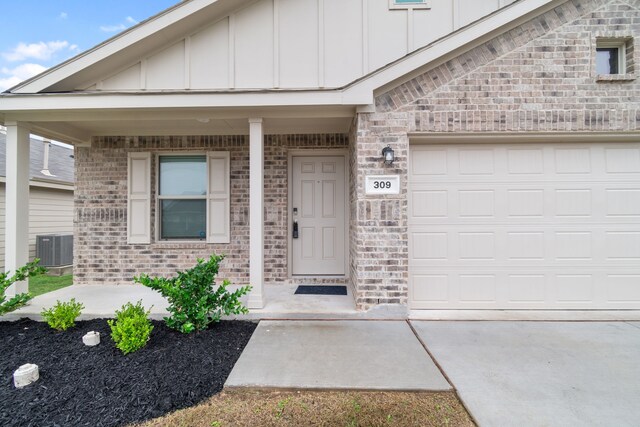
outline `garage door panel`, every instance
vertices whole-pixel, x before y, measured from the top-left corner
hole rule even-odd
[[[529,174],[541,175],[545,173],[544,162],[544,150],[539,147],[534,147],[530,148],[507,148],[507,170],[509,174],[522,175]]]
[[[430,265],[447,266],[452,268],[480,264],[494,266],[522,267],[543,265],[550,266],[597,266],[604,269],[640,265],[640,225],[633,226],[616,224],[610,225],[600,224],[589,227],[584,224],[570,224],[550,229],[554,224],[542,224],[517,227],[507,224],[459,224],[455,226],[412,226],[409,235],[411,255],[410,266]]]
[[[528,304],[544,304],[549,293],[547,281],[547,276],[543,274],[532,274],[514,273],[507,275],[507,284],[506,289],[508,301],[513,303]]]
[[[629,188],[607,188],[604,190],[606,199],[605,210],[605,215],[608,217],[631,217],[640,218],[640,188],[634,187]]]
[[[552,274],[545,269],[498,270],[494,269],[460,269],[456,272],[431,268],[412,275],[412,286],[410,294],[413,308],[448,309],[495,309],[495,305],[516,309],[601,309],[603,302],[609,308],[636,308],[640,300],[640,269],[631,270],[617,274],[607,274],[598,269],[561,268]]]
[[[458,162],[458,173],[463,176],[476,175],[496,175],[495,162],[495,158],[498,153],[493,148],[484,148],[482,149],[473,147],[475,148],[466,148],[458,150],[457,154]]]
[[[578,186],[561,183],[539,185],[511,183],[494,184],[450,183],[448,188],[443,185],[416,184],[411,186],[410,195],[412,201],[409,221],[410,225],[429,224],[473,223],[482,221],[529,224],[546,223],[583,223],[590,224],[597,223],[618,224],[637,223],[640,219],[640,185],[627,183],[614,185],[600,182],[585,182]]]
[[[447,218],[449,214],[448,190],[434,189],[432,190],[426,189],[424,190],[416,190],[412,192],[412,198],[413,202],[412,207],[412,216],[415,218]]]
[[[571,144],[531,145],[527,144],[499,145],[482,144],[483,148],[469,144],[465,146],[453,144],[449,146],[430,146],[412,150],[412,159],[410,170],[414,183],[423,182],[504,182],[504,176],[514,176],[518,182],[536,181],[549,182],[580,182],[587,176],[607,176],[606,180],[628,181],[632,179],[637,179],[640,174],[640,149],[629,144],[611,144],[607,147],[596,144]]]
[[[608,300],[614,302],[627,303],[640,302],[640,274],[607,274],[607,281],[609,285],[607,289],[607,294]]]
[[[640,174],[640,148],[636,147],[620,146],[615,147],[609,147],[605,148],[605,156],[606,172],[610,174],[626,174],[633,173]]]
[[[640,153],[640,144],[531,144],[411,146],[409,179],[410,303],[412,308],[525,309],[585,309],[640,308]]]
[[[634,231],[620,230],[622,231],[606,231],[605,236],[605,241],[606,255],[608,260],[616,261],[623,260],[640,261],[640,232]]]
[[[508,261],[545,261],[550,249],[548,242],[545,243],[545,231],[506,231],[506,247],[504,251],[506,257]]]

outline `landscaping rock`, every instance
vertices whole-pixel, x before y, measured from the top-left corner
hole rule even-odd
[[[201,402],[221,391],[226,379],[256,327],[256,323],[240,321],[224,321],[203,332],[186,335],[167,328],[163,322],[154,321],[154,329],[147,347],[125,356],[114,346],[106,320],[78,321],[77,326],[65,332],[56,332],[43,323],[22,320],[17,322],[0,322],[0,346],[2,350],[0,360],[0,427],[90,426],[101,427],[124,426],[160,416]],[[43,373],[38,382],[28,387],[14,388],[11,378],[14,368],[26,360],[37,364]],[[87,330],[99,332],[102,336],[102,344],[95,347],[77,346]]]
[[[16,388],[20,388],[25,387],[35,382],[39,379],[39,369],[37,365],[33,364],[23,364],[13,373],[14,385]]]
[[[87,346],[95,346],[99,344],[100,342],[100,332],[91,331],[86,334],[82,337],[83,343]]]

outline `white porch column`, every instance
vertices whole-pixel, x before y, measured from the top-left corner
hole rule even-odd
[[[6,122],[6,192],[5,215],[5,270],[13,274],[17,268],[24,266],[28,261],[29,217],[29,191],[30,137],[29,129],[21,123],[13,122]],[[6,294],[10,297],[18,293],[28,292],[28,281],[21,281],[8,288]]]
[[[253,288],[249,296],[248,305],[249,309],[259,309],[264,307],[264,295],[263,291],[264,281],[264,186],[264,136],[262,118],[250,118],[249,122],[250,128],[250,225],[250,283]]]

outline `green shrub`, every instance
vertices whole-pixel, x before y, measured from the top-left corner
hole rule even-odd
[[[172,278],[150,277],[145,274],[134,278],[134,281],[159,292],[168,299],[170,316],[164,318],[166,325],[183,333],[189,333],[206,329],[211,323],[220,321],[222,315],[239,314],[249,313],[239,300],[241,296],[246,294],[251,290],[250,286],[242,287],[231,294],[226,288],[230,284],[228,280],[224,280],[222,284],[215,289],[214,280],[218,272],[220,262],[224,259],[223,255],[212,255],[208,261],[199,258],[196,265],[189,270],[177,272],[177,277]]]
[[[32,297],[29,293],[20,293],[8,300],[5,294],[6,289],[7,289],[16,282],[22,281],[26,279],[43,273],[47,271],[45,268],[38,266],[40,259],[35,259],[34,261],[29,263],[22,267],[17,269],[14,275],[9,277],[7,272],[0,273],[0,316],[25,305]]]
[[[68,302],[60,302],[59,299],[51,309],[43,309],[41,314],[51,328],[55,329],[58,331],[65,331],[70,328],[75,326],[75,319],[81,314],[81,310],[84,308],[83,304],[76,302],[75,298],[73,298]]]
[[[138,350],[146,345],[149,340],[153,327],[151,322],[148,318],[150,310],[146,312],[140,300],[136,305],[128,303],[123,306],[120,311],[116,310],[116,316],[115,320],[107,320],[111,330],[111,336],[116,345],[125,355]]]

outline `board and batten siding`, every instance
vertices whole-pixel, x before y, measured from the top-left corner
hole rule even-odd
[[[31,187],[30,192],[29,235],[29,259],[35,258],[35,252],[36,236],[41,234],[64,233],[73,234],[73,191]],[[5,184],[0,182],[0,267],[4,269],[5,251]]]
[[[198,28],[181,38],[168,41],[167,45],[110,72],[103,77],[78,89],[106,90],[209,90],[271,88],[333,88],[343,86],[388,64],[511,3],[515,0],[433,0],[429,9],[390,9],[388,0],[258,0],[223,17],[203,28]]]

